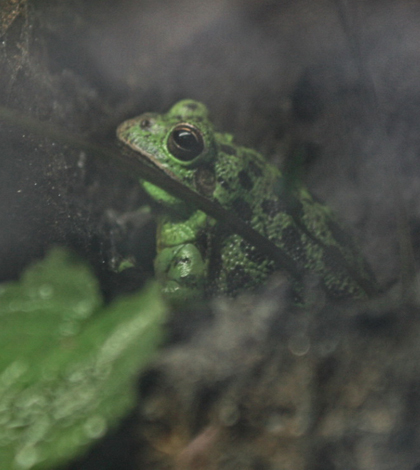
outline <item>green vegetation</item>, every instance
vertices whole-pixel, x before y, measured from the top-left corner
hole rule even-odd
[[[65,250],[56,248],[42,261],[35,264],[26,271],[19,282],[0,286],[0,347],[0,469],[48,469],[85,451],[91,442],[99,438],[135,405],[134,380],[163,339],[163,322],[165,318],[165,309],[157,287],[152,285],[133,295],[118,299],[109,305],[104,305],[96,279],[87,266]]]

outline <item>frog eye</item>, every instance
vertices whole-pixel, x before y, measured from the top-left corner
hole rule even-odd
[[[173,129],[168,138],[167,146],[173,156],[182,161],[187,162],[191,161],[201,154],[204,149],[204,143],[202,135],[198,129],[188,124],[179,124]]]

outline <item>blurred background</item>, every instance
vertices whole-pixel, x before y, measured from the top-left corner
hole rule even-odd
[[[51,135],[50,125],[105,147],[114,140],[116,126],[127,118],[148,111],[165,112],[177,99],[192,98],[206,103],[217,128],[234,134],[238,142],[258,149],[280,167],[289,164],[287,150],[290,139],[304,143],[308,151],[300,173],[314,194],[333,208],[356,235],[382,286],[389,286],[418,270],[420,225],[420,109],[420,3],[407,0],[281,0],[217,0],[202,2],[187,0],[76,0],[60,1],[2,0],[0,7],[0,105],[47,125],[41,133],[30,123],[3,115],[0,124],[1,169],[0,174],[0,280],[16,279],[28,263],[41,257],[52,244],[66,245],[88,259],[98,273],[105,296],[135,289],[152,274],[154,227],[152,218],[138,215],[135,211],[148,201],[136,182],[121,170],[119,162],[102,160],[90,150],[78,148]],[[135,418],[127,418],[120,431],[72,469],[134,468],[132,431]],[[138,268],[125,277],[114,276],[109,267],[129,253],[137,258]],[[419,469],[415,457],[405,457],[394,466],[370,467]],[[339,459],[318,469],[357,468]],[[260,469],[301,467],[271,467],[261,461],[259,465],[230,467]]]

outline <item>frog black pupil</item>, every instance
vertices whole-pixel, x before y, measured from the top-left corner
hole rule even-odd
[[[175,130],[174,133],[174,139],[176,143],[179,147],[189,151],[194,151],[198,146],[198,142],[196,136],[191,132],[187,130]]]
[[[189,162],[193,160],[202,153],[204,146],[203,139],[198,129],[188,125],[184,124],[173,129],[168,140],[168,150],[178,159],[185,162]]]

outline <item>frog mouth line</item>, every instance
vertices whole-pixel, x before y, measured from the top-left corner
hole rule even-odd
[[[135,155],[131,155],[136,159],[139,160],[142,164],[146,165],[150,168],[157,169],[158,171],[163,173],[176,182],[180,183],[179,179],[177,178],[175,174],[166,167],[165,167],[158,161],[153,156],[153,155],[143,150],[140,150],[135,146],[129,142],[124,142],[123,145],[128,146],[135,151]]]

